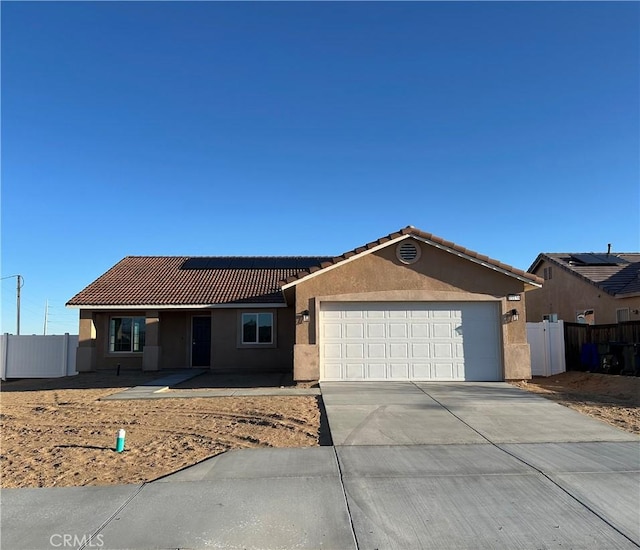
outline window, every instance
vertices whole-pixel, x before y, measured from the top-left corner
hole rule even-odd
[[[273,313],[242,313],[242,344],[273,344]]]
[[[145,344],[145,317],[113,317],[110,321],[110,329],[109,352],[142,352]]]
[[[551,322],[558,322],[558,315],[554,313],[550,313],[552,314],[547,314],[543,315],[543,320],[545,320]]]
[[[621,309],[617,309],[616,312],[616,321],[617,323],[629,321],[630,319],[630,312],[629,308],[623,308]]]
[[[552,268],[550,265],[549,267],[545,267],[543,270],[543,278],[544,280],[548,280],[552,279]]]

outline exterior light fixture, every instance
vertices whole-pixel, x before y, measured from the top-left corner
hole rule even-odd
[[[309,322],[310,318],[310,314],[309,310],[304,310],[299,314],[299,318],[300,316],[302,322]]]
[[[519,317],[519,314],[517,309],[513,309],[509,311],[511,318],[512,321],[518,321]]]

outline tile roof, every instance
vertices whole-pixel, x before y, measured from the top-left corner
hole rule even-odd
[[[407,226],[399,231],[378,239],[341,255],[329,259],[318,266],[314,266],[291,276],[284,282],[288,284],[293,283],[315,272],[340,263],[354,256],[385,244],[406,235],[413,236],[434,243],[475,260],[500,269],[520,278],[525,279],[533,284],[539,285],[543,283],[543,279],[536,275],[503,263],[484,255],[478,253],[437,236],[423,231],[411,226]]]
[[[279,282],[304,268],[322,263],[327,257],[194,257],[130,256],[125,258],[71,299],[66,305],[77,306],[201,305],[243,303],[285,303]]]
[[[597,253],[597,258],[609,260],[607,265],[600,265],[596,262],[588,263],[590,257],[593,258],[593,253],[540,253],[528,271],[534,272],[542,260],[547,260],[587,282],[596,286],[605,292],[613,296],[624,297],[640,294],[640,253],[617,253],[613,254]],[[587,263],[579,260],[584,259]]]
[[[129,256],[125,258],[71,299],[66,305],[73,306],[164,306],[263,303],[284,303],[283,285],[293,284],[316,272],[336,265],[358,255],[407,235],[418,238],[491,267],[499,269],[508,274],[535,285],[543,283],[540,277],[495,260],[413,227],[410,226],[335,257],[314,256],[278,257],[200,257]]]

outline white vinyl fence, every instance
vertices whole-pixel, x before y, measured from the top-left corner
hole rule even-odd
[[[75,366],[78,341],[78,335],[13,335],[5,334],[0,337],[0,372],[2,380],[9,378],[48,378],[69,376],[77,374]]]
[[[531,352],[531,372],[533,376],[550,376],[561,373],[566,371],[565,354],[564,329],[564,325],[563,321],[554,322],[544,321],[540,323],[526,323],[527,337]]]

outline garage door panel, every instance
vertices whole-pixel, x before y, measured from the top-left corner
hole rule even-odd
[[[327,322],[323,325],[322,336],[326,339],[338,339],[342,337],[342,324],[332,323]]]
[[[415,363],[411,365],[410,379],[428,379],[432,378],[431,373],[431,368],[430,364],[426,363]]]
[[[407,310],[402,309],[398,309],[390,308],[388,312],[388,317],[392,319],[407,318],[408,314]]]
[[[381,380],[386,379],[387,363],[368,363],[366,372],[367,374],[366,378],[371,379],[376,379]]]
[[[338,380],[343,379],[342,373],[342,369],[340,364],[324,363],[324,375],[325,379]]]
[[[433,357],[438,359],[445,358],[453,358],[453,348],[452,344],[448,343],[433,343]]]
[[[429,325],[420,323],[421,324],[411,324],[410,329],[411,336],[413,339],[420,338],[424,339],[429,338]]]
[[[366,311],[366,318],[371,319],[377,319],[384,318],[385,316],[385,311],[382,309],[372,309]]]
[[[345,325],[345,337],[349,339],[360,339],[364,338],[365,331],[363,323],[350,323]]]
[[[480,302],[467,303],[397,302],[390,303],[377,302],[373,303],[323,303],[320,308],[321,370],[323,380],[500,380],[502,371],[500,349],[500,319],[496,303]]]
[[[434,363],[433,368],[434,378],[438,379],[449,380],[453,380],[457,379],[457,371],[453,363],[445,363],[437,362],[439,363]]]
[[[389,331],[389,338],[401,338],[406,339],[408,336],[408,330],[407,324],[393,323],[389,323],[388,327]]]
[[[348,311],[344,311],[343,315],[345,319],[360,319],[364,317],[364,312],[359,310],[346,310]]]
[[[346,344],[345,349],[345,358],[348,359],[360,358],[364,358],[364,343],[360,343],[356,344],[350,343],[351,344]]]
[[[398,344],[394,343],[390,343],[388,347],[389,351],[389,358],[406,358],[409,356],[408,351],[409,345],[406,343]]]
[[[345,364],[345,375],[347,379],[359,380],[364,379],[365,367],[364,363],[352,363],[350,362]]]
[[[407,380],[409,377],[409,363],[389,363],[389,378],[403,380]]]
[[[414,358],[430,358],[430,347],[428,343],[417,344],[415,343],[411,345],[411,356]]]
[[[382,339],[386,338],[386,325],[381,323],[369,323],[367,326],[367,338],[372,339],[378,338],[382,338]]]
[[[449,319],[455,317],[459,317],[458,312],[450,309],[445,306],[437,306],[432,309],[431,313],[431,317],[435,319]]]
[[[343,358],[342,349],[342,345],[338,343],[339,344],[324,344],[323,349],[324,353],[324,357],[328,359]]]
[[[438,323],[434,323],[432,326],[432,338],[439,338],[450,339],[452,336],[452,327],[450,324]]]
[[[367,357],[371,359],[382,359],[386,358],[386,345],[383,343],[374,343],[370,344],[367,344]]]

